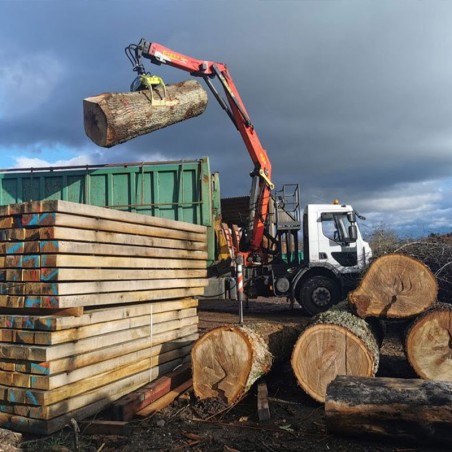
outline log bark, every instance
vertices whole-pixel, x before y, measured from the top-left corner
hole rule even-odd
[[[303,390],[315,400],[322,403],[325,401],[327,386],[337,375],[375,376],[378,369],[379,359],[379,347],[376,337],[369,325],[362,319],[348,312],[330,310],[314,317],[299,337],[292,352],[291,365],[299,384]]]
[[[424,379],[437,380],[452,381],[452,305],[443,303],[437,303],[436,305],[416,318],[414,322],[409,326],[405,339],[405,353],[410,364],[418,376]]]
[[[197,81],[190,80],[175,84],[166,86],[166,98],[162,87],[158,86],[153,89],[153,99],[166,99],[164,105],[152,105],[151,91],[145,90],[137,92],[119,93],[105,93],[84,99],[83,103],[84,115],[84,125],[87,136],[97,145],[108,148],[140,136],[199,115],[205,111],[208,100],[207,93]]]
[[[452,382],[436,382],[417,379],[371,378],[344,376],[339,376],[328,386],[325,407],[325,411],[328,430],[333,433],[356,436],[369,435],[395,438],[400,440],[421,441],[428,444],[437,443],[452,445]]]
[[[418,260],[405,255],[391,254],[380,257],[373,262],[364,276],[358,288],[348,295],[348,300],[353,306],[358,316],[364,318],[374,316],[387,319],[394,318],[400,319],[412,317],[426,310],[435,303],[438,289],[436,278],[425,264]]]
[[[238,400],[249,391],[254,382],[270,371],[273,363],[282,361],[289,358],[290,351],[301,330],[300,325],[284,325],[273,323],[252,323],[241,326],[237,325],[220,326],[209,331],[193,345],[192,354],[193,387],[196,396],[201,399],[216,398],[225,402],[230,405]]]

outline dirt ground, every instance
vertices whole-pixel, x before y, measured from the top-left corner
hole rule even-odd
[[[329,434],[326,428],[323,405],[315,402],[298,387],[289,362],[274,369],[265,377],[268,389],[271,420],[259,423],[257,412],[257,402],[256,391],[254,387],[247,396],[232,408],[212,401],[197,401],[191,392],[185,394],[156,415],[130,423],[130,436],[88,436],[81,432],[79,436],[79,450],[85,452],[190,451],[214,452],[253,451],[379,451],[383,452],[438,451],[442,449],[378,440],[345,438]],[[305,323],[310,319],[298,308],[291,309],[286,300],[272,299],[252,302],[244,310],[244,321],[264,320],[278,322],[298,322]],[[402,347],[395,332],[389,329],[382,348],[379,376],[387,376],[407,378],[414,376],[404,356]],[[222,300],[200,302],[200,334],[218,325],[239,322],[238,303]],[[37,439],[23,437],[20,447],[24,450],[64,452],[75,449],[73,432],[69,428],[47,438]],[[19,449],[3,449],[0,443],[0,452]]]

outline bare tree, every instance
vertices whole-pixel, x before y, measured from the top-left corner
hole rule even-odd
[[[383,224],[380,224],[376,227],[375,227],[368,238],[369,243],[372,249],[374,257],[378,257],[385,254],[391,253],[402,244],[402,241],[397,234],[397,233]]]

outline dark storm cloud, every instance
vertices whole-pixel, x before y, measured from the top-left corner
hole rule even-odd
[[[412,0],[262,1],[137,1],[28,1],[0,1],[0,32],[3,73],[0,68],[0,101],[2,97],[2,84],[14,88],[3,94],[4,109],[0,104],[0,147],[32,148],[36,142],[44,155],[46,145],[62,144],[76,153],[78,148],[96,163],[148,160],[157,154],[169,159],[210,157],[212,170],[221,171],[223,193],[228,197],[247,193],[252,165],[239,135],[226,115],[211,96],[206,113],[202,116],[107,150],[95,147],[83,133],[82,99],[105,91],[127,91],[134,75],[123,51],[126,45],[143,37],[198,58],[226,62],[263,144],[272,159],[276,184],[300,183],[304,202],[329,201],[337,196],[361,205],[403,183],[414,192],[424,190],[419,184],[423,181],[449,177],[452,168],[451,131],[452,103],[450,49],[452,45],[452,3],[436,0]],[[171,68],[147,66],[170,83],[189,78],[188,74]],[[33,66],[40,75],[39,92],[24,88],[7,74],[17,72],[24,84],[33,84]]]

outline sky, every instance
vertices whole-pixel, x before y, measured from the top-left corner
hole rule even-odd
[[[273,164],[273,180],[279,189],[284,184],[299,183],[302,203],[330,203],[334,198],[351,205],[368,219],[361,225],[368,234],[381,225],[405,237],[452,231],[452,0],[55,0],[0,0],[0,168],[51,166],[210,158],[211,171],[219,171],[223,197],[248,195],[253,165],[237,130],[212,96],[203,115],[107,149],[96,146],[84,133],[82,99],[105,92],[127,92],[135,74],[123,48],[144,38],[196,58],[226,63],[262,143]],[[170,84],[191,78],[188,73],[166,66],[156,66],[145,61],[146,68]]]

